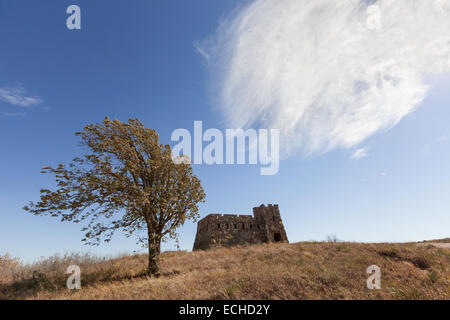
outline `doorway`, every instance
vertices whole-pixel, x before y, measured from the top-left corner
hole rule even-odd
[[[279,233],[274,233],[274,238],[275,242],[280,242],[281,240],[281,234]]]

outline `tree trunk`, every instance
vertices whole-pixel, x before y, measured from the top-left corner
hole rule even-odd
[[[148,270],[148,274],[151,276],[159,276],[160,272],[160,246],[161,244],[159,239],[157,238],[151,238],[149,234],[149,246],[148,244],[149,250]]]

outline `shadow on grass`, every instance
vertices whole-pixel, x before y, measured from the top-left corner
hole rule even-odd
[[[395,249],[389,249],[387,250],[382,250],[378,251],[378,254],[384,257],[398,261],[406,261],[411,263],[418,268],[422,270],[427,270],[427,269],[431,268],[431,264],[432,264],[429,258],[428,258],[424,255],[415,256],[411,257],[405,256],[400,253]]]
[[[37,270],[35,270],[30,278],[23,276],[9,284],[0,284],[0,300],[5,299],[20,299],[31,295],[35,295],[41,291],[55,291],[67,289],[67,280],[70,275],[68,274],[64,274],[60,276],[54,276],[50,277]],[[150,276],[146,270],[133,274],[117,275],[117,270],[113,268],[103,270],[95,271],[81,276],[81,282],[83,287],[88,287],[103,283],[126,281],[140,279],[150,279],[155,277]],[[174,270],[170,272],[163,272],[156,277],[169,278],[175,276],[181,273],[179,270]]]

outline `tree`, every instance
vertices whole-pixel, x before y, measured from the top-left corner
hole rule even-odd
[[[31,203],[23,209],[35,215],[48,215],[77,223],[87,219],[89,222],[83,231],[87,231],[83,240],[88,245],[98,245],[102,240],[109,242],[116,229],[122,229],[127,236],[139,234],[139,241],[143,241],[149,247],[148,274],[159,275],[160,243],[168,238],[177,239],[176,229],[188,219],[196,220],[199,216],[197,203],[204,202],[205,194],[199,179],[193,173],[191,165],[188,161],[173,161],[170,146],[159,144],[159,137],[155,130],[145,128],[139,120],[131,119],[126,123],[106,118],[102,123],[88,125],[80,132],[75,133],[82,138],[81,145],[87,147],[88,152],[81,158],[74,158],[68,167],[61,163],[55,168],[49,166],[43,167],[42,173],[51,173],[55,175],[57,190],[42,189],[39,203]],[[142,237],[141,231],[148,231]]]

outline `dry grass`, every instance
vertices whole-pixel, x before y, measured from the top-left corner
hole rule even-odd
[[[271,244],[243,247],[214,249],[207,251],[185,252],[167,252],[162,255],[162,276],[158,278],[145,277],[146,255],[127,256],[109,260],[86,256],[71,255],[50,258],[30,266],[25,266],[12,257],[0,257],[0,298],[9,299],[450,299],[450,273],[449,268],[450,250],[428,246],[418,246],[414,243],[406,244],[376,244],[310,242],[290,244]],[[66,278],[65,270],[69,264],[79,264],[82,272],[82,290],[72,290],[65,289]],[[367,290],[366,281],[369,276],[366,272],[367,267],[374,264],[382,269],[382,290]]]

